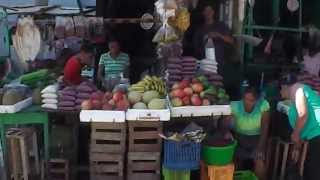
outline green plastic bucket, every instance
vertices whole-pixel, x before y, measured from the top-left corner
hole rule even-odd
[[[218,147],[208,146],[204,145],[202,149],[202,160],[208,165],[213,165],[222,166],[230,164],[233,160],[235,149],[237,145],[237,141],[234,141],[234,143],[227,146],[222,147]]]
[[[258,179],[252,171],[236,171],[234,174],[234,180],[258,180]]]

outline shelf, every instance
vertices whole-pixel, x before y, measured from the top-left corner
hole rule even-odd
[[[244,27],[247,29],[263,30],[271,30],[282,31],[295,32],[299,33],[304,32],[309,32],[306,29],[302,28],[296,28],[280,27],[265,26],[255,25],[250,26],[248,25]]]

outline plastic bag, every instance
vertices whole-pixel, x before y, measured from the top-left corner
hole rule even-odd
[[[74,20],[76,35],[77,37],[81,37],[84,38],[86,36],[88,27],[87,19],[83,16],[76,16],[75,15]]]
[[[160,27],[160,28],[157,32],[153,39],[153,42],[162,43],[168,43],[177,41],[179,38],[174,29],[169,24],[165,23],[164,23],[162,27]]]
[[[55,36],[59,39],[60,39],[64,38],[65,32],[65,18],[60,16],[57,16],[55,20],[56,21],[55,24]]]
[[[74,22],[72,17],[65,17],[65,35],[68,36],[75,36],[75,27]]]

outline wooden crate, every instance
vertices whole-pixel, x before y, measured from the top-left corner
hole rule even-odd
[[[69,180],[70,173],[69,169],[70,171],[69,161],[65,159],[50,159],[49,164],[49,176],[51,180],[55,180],[53,179],[60,180]]]
[[[31,177],[35,176],[40,175],[40,164],[38,147],[36,131],[32,128],[12,128],[7,131],[6,136],[8,142],[8,146],[9,150],[8,149],[9,167],[10,175],[11,179],[17,180],[22,178],[25,180],[32,179]]]
[[[123,153],[125,152],[126,142],[126,123],[104,122],[103,123],[97,122],[93,122],[95,123],[91,123],[91,143],[90,152],[95,153]]]
[[[142,180],[140,179],[149,180],[160,180],[160,162],[161,156],[160,152],[130,152],[128,153],[127,172],[127,180]]]
[[[104,153],[90,153],[90,174],[91,180],[98,180],[102,179],[115,180],[123,180],[124,174],[123,176],[124,168],[124,154]]]
[[[134,122],[128,122],[129,130],[129,152],[161,152],[162,146],[162,138],[160,138],[159,133],[162,133],[163,126],[163,122],[154,122],[136,121]]]

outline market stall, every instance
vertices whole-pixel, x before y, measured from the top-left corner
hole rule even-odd
[[[5,26],[5,32],[0,32],[0,36],[5,38],[4,47],[0,46],[0,60],[6,72],[1,74],[0,109],[0,178],[2,174],[15,179],[22,177],[26,180],[32,177],[59,177],[65,179],[81,179],[80,171],[85,171],[93,179],[159,180],[163,177],[167,180],[199,179],[206,180],[230,180],[234,179],[253,180],[258,178],[250,170],[240,171],[236,167],[234,158],[240,143],[232,134],[230,130],[235,125],[230,122],[231,116],[238,112],[248,118],[257,132],[252,132],[253,136],[260,135],[260,121],[264,120],[263,116],[270,108],[267,101],[259,105],[261,97],[250,91],[250,97],[260,106],[251,108],[254,115],[248,112],[240,101],[233,104],[223,77],[226,73],[219,73],[223,63],[217,56],[214,38],[206,36],[203,50],[204,58],[198,59],[192,56],[184,56],[182,41],[191,23],[190,3],[175,0],[159,0],[154,3],[155,11],[153,15],[146,13],[140,18],[110,18],[96,17],[92,8],[72,9],[56,6],[43,6],[18,8],[10,8],[2,12],[18,16],[18,20],[9,23],[0,18],[0,24]],[[118,41],[111,38],[109,46],[110,51],[101,55],[97,53],[98,46],[105,48],[107,36],[105,29],[106,25],[139,24],[143,30],[156,30],[153,41],[157,46],[157,53],[155,71],[146,71],[136,83],[131,83],[126,74],[125,69],[130,67],[129,56],[120,50]],[[280,179],[284,177],[285,168],[291,142],[267,139],[266,154],[268,161],[272,150],[272,142],[277,146],[274,167],[279,165],[279,147],[285,147]],[[300,81],[310,85],[319,92],[319,79],[307,73],[300,75]],[[230,26],[232,13],[228,15],[231,1],[227,1],[221,5],[220,19],[227,19]],[[289,108],[286,101],[278,104],[278,111],[287,113]],[[66,72],[66,65],[71,65],[69,73],[72,77],[68,80]],[[99,77],[99,70],[104,71],[104,77]],[[263,88],[264,73],[260,81]],[[79,161],[84,161],[85,165],[79,166]],[[10,36],[13,43],[6,43]],[[75,65],[80,71],[72,71]],[[81,131],[81,127],[87,128],[85,133]],[[30,136],[33,141],[28,145]],[[201,172],[195,177],[194,172]],[[231,76],[239,76],[233,72]],[[37,170],[33,172],[33,164]],[[192,5],[198,5],[195,0]]]

